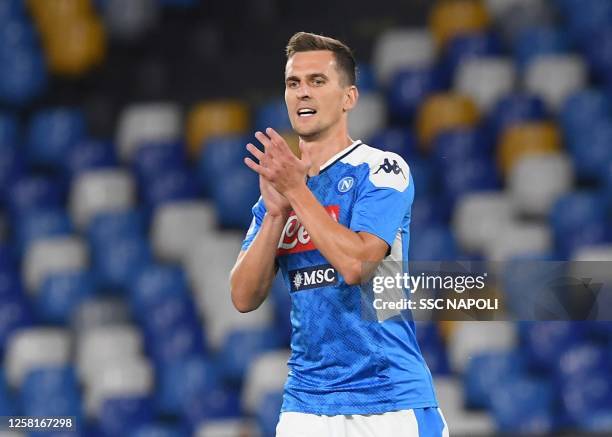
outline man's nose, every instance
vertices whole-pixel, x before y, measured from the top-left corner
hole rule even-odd
[[[297,97],[301,99],[310,97],[310,87],[306,84],[301,84],[297,90],[297,94],[296,92]]]

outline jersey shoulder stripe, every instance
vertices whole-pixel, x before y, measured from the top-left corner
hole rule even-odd
[[[398,191],[402,192],[406,190],[410,183],[410,170],[408,165],[402,157],[396,153],[385,151],[363,144],[341,160],[341,162],[355,166],[367,164],[369,169],[368,179],[375,187],[382,188],[392,188]]]

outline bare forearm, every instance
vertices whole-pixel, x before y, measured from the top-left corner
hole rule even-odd
[[[286,221],[286,217],[265,215],[259,231],[248,250],[242,253],[231,272],[230,279],[232,301],[237,309],[242,312],[252,311],[260,306],[266,298],[275,275],[275,258],[279,240]]]

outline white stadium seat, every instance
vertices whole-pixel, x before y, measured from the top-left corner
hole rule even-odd
[[[135,359],[118,362],[111,362],[106,366],[100,369],[96,378],[92,380],[90,384],[85,387],[85,409],[89,417],[97,417],[103,402],[107,399],[124,396],[132,396],[147,395],[151,394],[154,386],[154,376],[152,367],[146,359],[140,358],[133,358]]]
[[[255,424],[241,419],[231,419],[223,419],[209,420],[198,426],[194,433],[195,437],[242,437],[246,436],[253,437],[258,437]]]
[[[79,305],[74,312],[71,318],[71,328],[76,332],[81,333],[98,327],[112,325],[128,323],[131,317],[129,308],[123,299],[103,297],[95,297],[84,302]]]
[[[76,366],[80,379],[87,383],[91,383],[95,380],[102,369],[114,363],[132,360],[142,355],[143,337],[139,329],[130,325],[111,325],[88,330],[78,336],[76,354]]]
[[[193,289],[195,301],[201,315],[206,324],[206,330],[209,342],[214,348],[218,348],[223,342],[227,333],[235,328],[261,327],[269,325],[272,319],[272,309],[268,299],[255,311],[243,314],[235,309],[230,298],[229,275],[240,250],[243,238],[242,234],[231,233],[227,235],[217,234],[213,239],[206,235],[196,240],[185,260],[184,266]]]
[[[488,191],[468,194],[460,198],[454,212],[452,222],[454,232],[459,243],[466,252],[480,252],[484,250],[488,241],[496,235],[499,228],[510,222],[513,216],[513,208],[509,197],[503,192]]]
[[[508,187],[512,201],[518,211],[530,216],[547,217],[552,206],[559,196],[571,190],[574,179],[573,169],[571,160],[566,154],[560,153],[524,156],[512,168],[508,180]]]
[[[449,360],[452,370],[461,374],[466,368],[472,356],[485,351],[504,351],[509,350],[517,346],[517,336],[515,324],[511,322],[499,321],[458,321],[455,325],[450,335],[448,345]]]
[[[136,188],[132,175],[127,171],[117,168],[113,169],[92,170],[81,173],[72,184],[70,196],[70,212],[73,220],[80,230],[84,230],[96,214],[103,212],[110,212],[129,208],[136,203]]]
[[[511,59],[496,57],[482,57],[480,58],[470,59],[460,64],[455,75],[454,87],[456,91],[471,97],[483,112],[486,112],[495,105],[499,98],[507,94],[513,89],[516,78],[515,70]]]
[[[54,237],[36,240],[28,248],[25,254],[23,264],[23,277],[27,290],[31,293],[36,293],[48,274],[69,271],[87,269],[89,262],[89,256],[87,247],[80,237],[68,236],[70,237]]]
[[[488,10],[494,17],[499,18],[503,18],[503,15],[509,11],[512,7],[526,5],[534,0],[486,0],[486,5]]]
[[[387,121],[386,106],[384,98],[380,95],[376,93],[367,93],[359,96],[358,105],[351,110],[348,122],[349,132],[352,138],[365,140],[378,131],[385,127]]]
[[[289,350],[280,350],[263,354],[257,357],[255,361],[250,364],[245,379],[241,400],[243,409],[248,413],[254,414],[258,405],[260,404],[266,394],[270,392],[282,391],[287,378],[288,370],[287,363],[291,353]]]
[[[207,203],[196,201],[181,201],[162,205],[155,210],[152,226],[152,243],[156,256],[165,261],[174,262],[180,262],[189,251],[192,245],[201,234],[214,232],[216,221],[214,207]]]
[[[182,134],[183,124],[181,111],[178,105],[170,103],[148,103],[146,104],[138,104],[127,107],[121,114],[118,124],[116,141],[118,148],[118,154],[123,162],[129,162],[137,150],[143,143],[173,141],[180,139]]]
[[[11,387],[16,388],[20,387],[24,379],[31,370],[42,367],[61,366],[69,362],[71,355],[71,340],[69,331],[63,329],[49,328],[30,328],[17,331],[10,336],[6,348],[4,365],[8,382]]]
[[[557,111],[561,106],[566,98],[578,90],[585,87],[588,79],[586,66],[583,60],[579,56],[571,55],[545,55],[534,59],[529,65],[524,78],[526,90],[542,97],[550,109]]]
[[[525,255],[545,255],[552,249],[552,236],[549,226],[545,223],[537,223],[523,222],[515,220],[499,228],[497,233],[487,242],[484,252],[487,260],[496,262],[507,261],[516,256]]]
[[[435,46],[431,35],[428,30],[417,28],[401,28],[385,31],[377,40],[373,52],[373,63],[378,83],[383,86],[387,85],[394,73],[403,68],[424,67],[431,65],[435,59]]]
[[[482,436],[495,434],[495,424],[492,418],[488,413],[470,412],[464,408],[463,385],[459,379],[450,377],[435,377],[434,382],[435,388],[438,401],[451,435],[466,436]]]

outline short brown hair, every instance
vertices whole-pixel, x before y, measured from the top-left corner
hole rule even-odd
[[[355,85],[356,81],[356,66],[354,57],[350,48],[339,40],[324,36],[305,32],[296,32],[290,39],[286,48],[287,59],[291,58],[295,53],[300,52],[323,50],[327,50],[333,52],[339,72],[346,78],[349,85]]]

